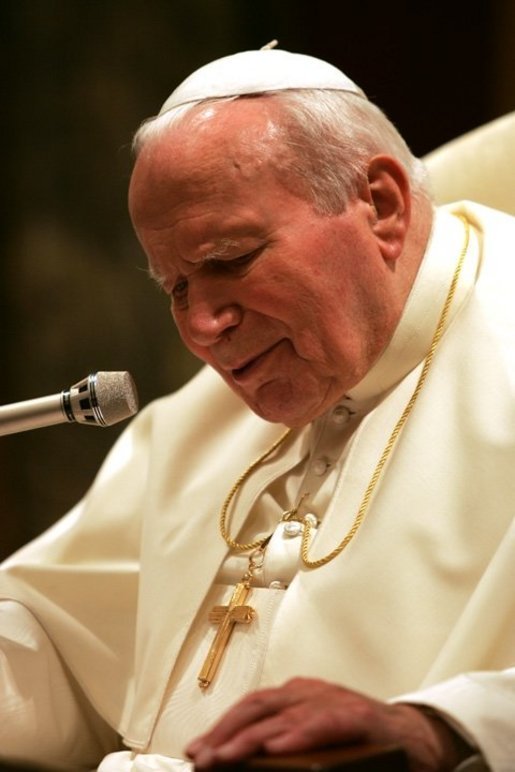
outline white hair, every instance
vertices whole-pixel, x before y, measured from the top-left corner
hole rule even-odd
[[[147,142],[164,134],[172,126],[179,124],[196,108],[210,104],[258,97],[272,99],[280,106],[284,117],[281,121],[284,142],[291,151],[280,169],[282,180],[286,171],[293,173],[318,212],[328,214],[336,213],[344,209],[348,201],[356,197],[367,176],[368,163],[375,154],[387,154],[393,156],[403,165],[409,178],[412,194],[416,200],[430,200],[428,177],[423,163],[412,154],[403,138],[381,109],[360,95],[343,91],[316,89],[292,89],[259,94],[197,101],[177,107],[144,122],[136,132],[133,143],[134,152],[138,154]]]

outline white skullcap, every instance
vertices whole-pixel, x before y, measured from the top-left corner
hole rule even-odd
[[[175,89],[162,106],[160,115],[172,109],[185,104],[201,100],[292,89],[322,89],[352,92],[366,98],[364,92],[342,72],[325,61],[309,56],[266,47],[260,50],[242,52],[218,59],[196,70]]]

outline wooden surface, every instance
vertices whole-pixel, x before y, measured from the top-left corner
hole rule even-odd
[[[409,772],[405,751],[395,746],[350,746],[287,756],[264,756],[254,757],[246,762],[235,764],[218,766],[217,771],[236,772],[336,772],[340,770],[344,772]]]
[[[408,772],[409,770],[405,754],[400,748],[392,746],[352,746],[348,747],[328,749],[309,753],[287,756],[265,756],[255,757],[244,763],[217,766],[217,772],[224,770],[232,772],[302,772],[345,772]],[[12,765],[8,763],[0,763],[0,772],[33,772],[34,767]]]

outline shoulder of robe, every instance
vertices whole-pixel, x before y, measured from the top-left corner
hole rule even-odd
[[[465,216],[473,227],[478,237],[480,254],[478,274],[474,292],[475,298],[488,309],[490,319],[508,320],[515,319],[515,306],[513,302],[515,279],[515,216],[479,203],[468,201],[462,201],[441,207],[455,214]],[[515,331],[515,327],[510,324],[510,330]]]
[[[141,423],[142,431],[149,434],[150,454],[156,453],[159,457],[182,456],[190,451],[198,456],[205,449],[209,454],[215,444],[224,445],[245,437],[245,444],[251,454],[259,453],[283,431],[283,427],[265,421],[252,412],[211,367],[204,367],[184,386],[175,393],[158,399],[147,406],[133,423]]]

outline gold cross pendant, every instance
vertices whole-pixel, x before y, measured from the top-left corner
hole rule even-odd
[[[248,580],[244,580],[236,585],[228,606],[215,606],[209,614],[209,621],[219,625],[218,629],[198,677],[200,689],[206,689],[213,680],[221,660],[224,651],[227,645],[236,623],[243,623],[248,624],[255,618],[255,610],[251,607],[244,604],[251,591]]]

